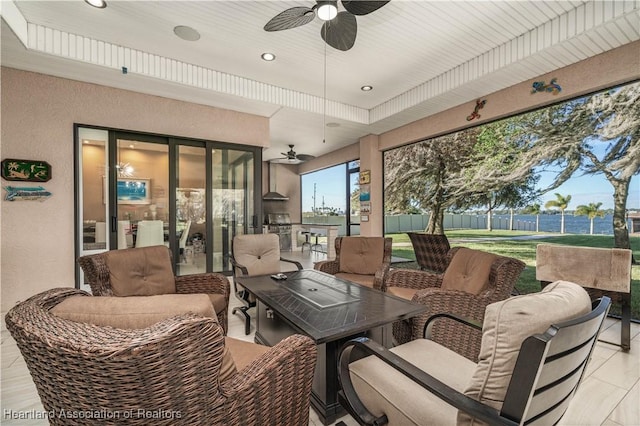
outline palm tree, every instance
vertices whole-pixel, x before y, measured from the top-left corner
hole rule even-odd
[[[568,206],[571,199],[571,195],[564,196],[555,192],[556,200],[550,200],[545,203],[545,208],[556,208],[560,209],[561,213],[561,233],[564,234],[565,230],[564,211]]]
[[[590,235],[594,234],[593,233],[594,227],[594,217],[604,217],[606,212],[599,210],[602,204],[601,202],[597,203],[590,203],[587,205],[580,205],[576,207],[575,215],[583,215],[587,216],[590,220]]]
[[[528,206],[523,211],[527,214],[531,214],[536,216],[536,227],[535,231],[539,233],[539,216],[541,212],[541,208],[540,204],[536,203],[533,204]]]

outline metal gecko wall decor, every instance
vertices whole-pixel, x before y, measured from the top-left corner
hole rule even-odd
[[[472,121],[472,120],[480,118],[482,116],[479,114],[479,110],[483,108],[485,105],[487,101],[478,99],[476,102],[476,105],[473,112],[468,116],[466,118],[467,121]]]
[[[540,93],[551,93],[556,96],[562,90],[561,86],[557,82],[557,78],[553,78],[548,85],[543,81],[537,81],[532,84],[531,94]]]

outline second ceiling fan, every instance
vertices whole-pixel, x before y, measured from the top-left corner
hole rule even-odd
[[[355,42],[357,33],[357,26],[356,15],[360,16],[369,14],[379,9],[390,1],[341,0],[345,11],[338,12],[337,1],[324,1],[320,0],[312,7],[295,7],[285,10],[274,17],[264,26],[264,31],[278,31],[295,28],[312,22],[316,15],[324,21],[321,31],[321,37],[329,45],[341,51],[346,51],[352,48]]]
[[[306,154],[297,154],[294,150],[294,145],[289,144],[290,150],[285,153],[280,153],[285,157],[268,160],[272,163],[297,164],[304,163],[302,162],[308,161],[315,158],[315,156]]]

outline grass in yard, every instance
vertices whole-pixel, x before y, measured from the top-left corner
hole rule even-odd
[[[478,230],[454,230],[445,232],[450,241],[452,247],[462,246],[520,259],[527,264],[515,287],[522,293],[536,292],[540,290],[540,284],[535,278],[536,256],[536,245],[542,243],[550,243],[567,245],[606,248],[612,248],[614,244],[613,236],[561,234],[546,234],[531,232],[498,230],[494,231]],[[400,234],[389,234],[388,237],[392,237],[394,242],[393,255],[415,260],[415,256],[407,233]],[[632,266],[632,280],[631,284],[632,296],[632,317],[640,320],[640,264]],[[630,240],[634,258],[640,261],[640,237],[633,236]],[[529,239],[507,239],[528,235],[534,235],[541,238]],[[415,262],[411,264],[398,264],[399,267],[417,268]],[[612,306],[612,313],[620,314],[617,306]],[[409,243],[407,244],[396,244],[394,243]]]

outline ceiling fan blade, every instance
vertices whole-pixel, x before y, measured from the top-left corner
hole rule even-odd
[[[381,1],[352,0],[342,0],[342,4],[347,11],[355,15],[365,15],[373,12],[377,10],[387,4],[391,0]]]
[[[299,154],[298,156],[297,154],[297,159],[303,162],[311,160],[315,158],[315,156],[306,154]]]
[[[342,51],[346,51],[352,48],[356,40],[357,28],[356,18],[352,13],[342,11],[338,13],[336,17],[332,20],[324,23],[321,30],[321,37],[326,43],[335,48]]]
[[[274,17],[264,26],[264,31],[278,31],[295,28],[306,24],[312,21],[316,17],[313,9],[306,7],[295,7],[285,10]]]

